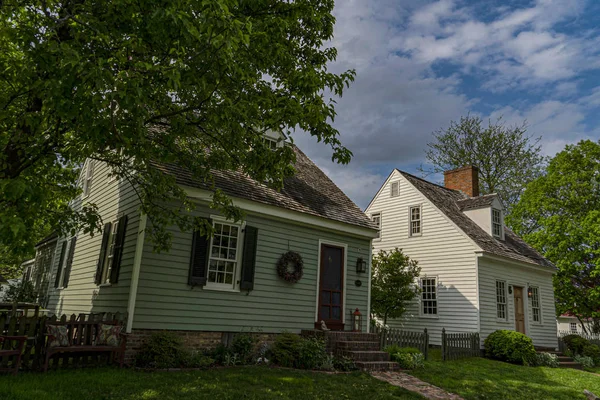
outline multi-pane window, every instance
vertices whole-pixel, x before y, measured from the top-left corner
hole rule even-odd
[[[263,143],[271,150],[273,150],[277,148],[278,146],[278,141],[274,139],[267,137],[263,137]]]
[[[217,284],[229,285],[233,286],[239,261],[239,254],[238,247],[240,232],[241,230],[239,226],[218,222],[214,222],[214,233],[212,241],[208,272],[207,282]]]
[[[421,233],[421,207],[419,206],[412,206],[414,207],[410,207],[410,235],[413,236],[420,235]]]
[[[540,303],[539,288],[537,287],[531,287],[532,299],[532,317],[534,322],[541,322],[541,308]]]
[[[89,159],[84,173],[82,187],[83,194],[83,197],[86,197],[90,195],[93,175],[93,162]]]
[[[112,223],[111,231],[109,239],[109,245],[108,250],[106,253],[104,264],[102,271],[101,283],[106,284],[110,283],[111,269],[112,271],[114,261],[116,241],[117,239],[117,232],[119,221],[117,220]]]
[[[421,307],[422,315],[437,315],[437,278],[433,277],[434,278],[421,278]]]
[[[392,182],[390,188],[391,193],[391,197],[395,197],[399,196],[399,182]]]
[[[372,220],[376,225],[379,230],[378,233],[378,238],[382,237],[381,236],[381,213],[373,213],[371,217]]]
[[[497,318],[507,320],[507,301],[506,286],[506,282],[502,281],[496,281],[496,294]]]
[[[570,325],[570,329],[571,333],[577,333],[577,324],[575,322],[571,322]]]
[[[501,215],[501,211],[497,209],[492,209],[492,227],[493,235],[497,237],[501,237],[502,227]]]

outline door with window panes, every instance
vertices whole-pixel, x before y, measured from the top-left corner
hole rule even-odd
[[[322,244],[321,249],[320,271],[319,296],[318,321],[316,321],[315,326],[320,329],[320,322],[324,321],[329,329],[336,330],[343,330],[344,327],[343,320],[344,311],[343,306],[343,300],[344,252],[344,248],[330,245]]]

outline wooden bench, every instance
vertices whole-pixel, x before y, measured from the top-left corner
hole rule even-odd
[[[3,360],[6,357],[14,357],[13,363],[8,368],[8,361],[0,363],[0,371],[5,372],[12,372],[13,375],[17,375],[20,365],[24,346],[27,340],[27,336],[0,336],[0,356]]]
[[[109,361],[114,361],[118,362],[120,367],[123,367],[127,336],[121,332],[120,337],[120,341],[118,346],[97,345],[95,344],[97,333],[101,324],[108,325],[119,325],[117,322],[69,320],[71,321],[48,321],[46,325],[62,325],[67,327],[68,335],[71,344],[68,346],[49,346],[50,342],[48,333],[43,333],[46,339],[45,348],[45,359],[43,367],[44,373],[48,370],[50,358],[55,355],[59,354],[78,353],[110,353],[110,357]]]

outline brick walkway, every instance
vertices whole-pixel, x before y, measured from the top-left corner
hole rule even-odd
[[[402,372],[373,372],[372,376],[387,383],[404,388],[410,391],[418,393],[428,399],[439,400],[443,399],[458,400],[463,400],[460,396],[447,392],[442,389],[420,380],[412,376]]]

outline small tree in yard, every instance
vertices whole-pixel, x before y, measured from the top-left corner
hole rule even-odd
[[[15,284],[11,284],[7,290],[4,299],[5,302],[16,303],[35,303],[37,300],[37,294],[34,287],[32,282],[23,280]]]
[[[417,261],[411,259],[397,248],[388,252],[382,250],[377,255],[373,257],[372,268],[371,293],[371,309],[374,316],[383,320],[384,326],[389,318],[400,318],[405,312],[409,303],[420,293],[420,289],[414,285],[415,279],[419,276],[421,269],[418,265]]]

